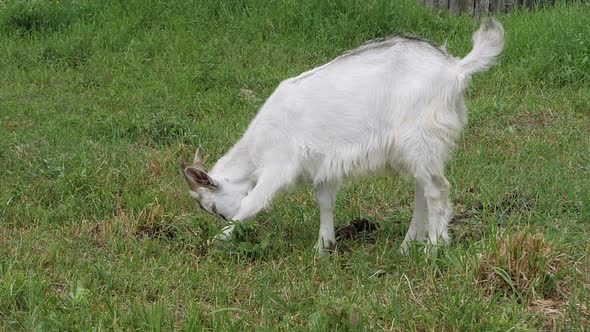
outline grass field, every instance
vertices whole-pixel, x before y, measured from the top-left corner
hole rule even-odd
[[[179,170],[178,157],[189,157],[197,146],[203,146],[210,166],[237,140],[264,101],[280,81],[324,63],[369,39],[401,32],[415,33],[447,46],[452,55],[463,56],[471,49],[471,36],[480,24],[476,18],[436,15],[413,0],[323,1],[306,0],[158,1],[7,1],[0,3],[0,330],[216,330],[400,330],[431,331],[584,330],[590,326],[590,33],[590,4],[584,3],[558,4],[555,8],[498,15],[506,31],[506,50],[496,67],[475,77],[468,92],[470,122],[448,167],[456,216],[452,225],[454,244],[424,255],[418,246],[408,257],[398,251],[411,217],[413,200],[412,181],[399,176],[368,178],[346,184],[337,199],[336,224],[345,225],[355,218],[366,218],[378,224],[378,231],[338,242],[338,253],[316,260],[313,249],[319,226],[319,213],[309,188],[303,187],[281,195],[268,210],[239,230],[236,239],[221,248],[206,247],[206,242],[221,226],[194,206]],[[242,97],[240,89],[253,90],[255,96]]]

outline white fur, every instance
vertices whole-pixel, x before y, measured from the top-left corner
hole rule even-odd
[[[463,59],[454,58],[441,49],[415,38],[396,37],[378,42],[371,42],[324,65],[282,82],[262,107],[243,136],[228,153],[219,160],[208,175],[220,185],[214,189],[200,188],[192,195],[206,207],[215,204],[220,212],[237,223],[253,217],[269,204],[278,191],[292,184],[311,183],[316,187],[316,196],[320,209],[321,226],[317,249],[321,255],[334,245],[333,211],[338,184],[346,178],[400,170],[413,176],[416,184],[415,211],[402,247],[406,249],[410,240],[428,240],[433,244],[449,241],[447,226],[452,213],[449,197],[449,184],[444,175],[444,167],[468,118],[463,93],[473,73],[487,68],[501,52],[503,45],[503,29],[497,21],[486,21],[474,35],[474,49]],[[224,230],[224,238],[229,237],[233,229],[231,225]]]

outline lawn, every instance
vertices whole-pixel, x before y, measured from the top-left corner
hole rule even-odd
[[[312,330],[316,331],[431,330],[586,330],[590,323],[590,71],[590,4],[582,2],[497,15],[506,32],[506,48],[496,67],[476,75],[467,93],[470,121],[447,168],[454,204],[453,245],[426,253],[417,244],[408,257],[398,251],[413,211],[413,184],[400,175],[359,179],[345,184],[337,199],[336,224],[342,227],[361,217],[378,226],[374,232],[358,232],[340,241],[333,255],[318,260],[313,251],[319,227],[319,213],[309,186],[282,193],[269,209],[239,229],[231,243],[211,248],[206,242],[222,228],[218,221],[198,210],[188,193],[177,160],[190,157],[197,145],[204,148],[208,168],[237,141],[261,105],[282,80],[320,65],[367,40],[403,32],[420,35],[448,48],[449,52],[462,58],[471,48],[471,36],[480,24],[477,18],[434,13],[414,0],[321,1],[309,0],[94,1],[0,0],[0,330],[187,330]]]

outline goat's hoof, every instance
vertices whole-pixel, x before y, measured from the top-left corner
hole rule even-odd
[[[222,242],[226,242],[230,240],[230,236],[224,233],[219,233],[221,234],[217,234],[213,239],[213,241],[217,241],[217,242],[221,241]]]
[[[428,244],[425,244],[422,251],[425,256],[427,257],[436,258],[438,255],[439,250],[442,249],[442,246],[440,245],[430,243],[426,243]]]
[[[408,241],[404,240],[402,243],[402,245],[400,247],[400,253],[405,256],[408,256],[410,251],[410,243],[409,245]]]
[[[408,256],[413,252],[412,248],[415,247],[421,247],[425,245],[425,240],[415,239],[410,240],[405,238],[400,247],[400,253],[403,255]]]
[[[220,233],[211,239],[207,239],[206,243],[208,247],[215,247],[219,248],[226,244],[230,239],[230,236],[224,233]]]
[[[326,244],[323,239],[319,239],[315,247],[316,255],[318,257],[324,257],[330,255],[331,253],[335,251],[335,240],[328,240],[327,242],[327,246],[324,244]]]
[[[429,242],[425,244],[423,249],[423,253],[428,256],[435,257],[437,256],[439,252],[449,245],[448,239],[444,241],[440,241],[435,243]]]

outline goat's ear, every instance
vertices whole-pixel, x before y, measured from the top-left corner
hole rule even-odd
[[[202,187],[213,189],[217,188],[218,186],[217,182],[210,177],[204,170],[193,167],[186,167],[183,173],[191,190],[195,191],[197,188]]]
[[[203,149],[199,146],[195,153],[195,155],[193,163],[193,167],[197,169],[203,169],[202,150]]]

